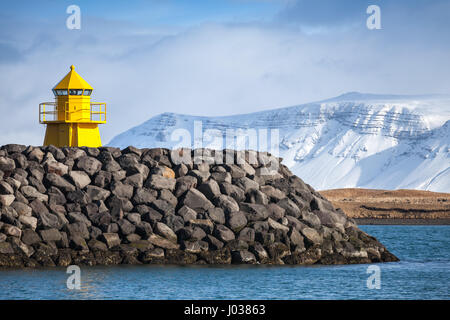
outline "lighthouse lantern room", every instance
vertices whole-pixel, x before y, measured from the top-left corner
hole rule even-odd
[[[106,123],[106,103],[92,103],[90,99],[93,89],[75,70],[74,66],[72,65],[68,74],[52,89],[55,96],[55,102],[46,102],[39,104],[39,123],[47,125],[44,142],[44,146],[53,145],[60,147],[67,146],[78,146],[97,147],[101,146],[101,141],[98,124]]]

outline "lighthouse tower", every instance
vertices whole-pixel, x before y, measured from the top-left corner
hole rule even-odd
[[[44,102],[39,105],[39,123],[47,125],[44,143],[45,146],[50,145],[54,145],[58,147],[66,146],[73,147],[78,146],[97,147],[101,146],[101,141],[98,124],[106,123],[106,103],[92,103],[90,99],[93,89],[75,70],[75,67],[72,65],[68,74],[52,89],[55,96],[55,102]]]

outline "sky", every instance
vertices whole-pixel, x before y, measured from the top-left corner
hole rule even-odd
[[[65,76],[73,63],[78,73],[95,88],[91,100],[107,103],[108,122],[100,128],[103,143],[107,143],[116,135],[160,113],[171,112],[194,115],[217,116],[252,112],[300,104],[329,98],[351,91],[386,94],[450,94],[450,0],[207,0],[72,1],[53,0],[29,1],[17,0],[2,3],[0,17],[0,144],[17,143],[28,145],[42,145],[46,127],[38,123],[38,104],[55,99],[50,89]],[[365,22],[370,15],[365,12],[369,5],[378,5],[381,13],[381,30],[369,30]],[[81,13],[81,30],[70,30],[65,25],[70,15],[65,11],[70,4],[79,6]]]

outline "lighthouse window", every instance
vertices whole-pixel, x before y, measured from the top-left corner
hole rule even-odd
[[[67,90],[55,90],[56,94],[56,95],[60,96],[65,95],[67,95]]]
[[[90,89],[85,89],[84,92],[85,97],[86,96],[90,96],[92,92],[92,90]]]
[[[83,90],[81,89],[69,89],[69,94],[72,95],[82,95]]]

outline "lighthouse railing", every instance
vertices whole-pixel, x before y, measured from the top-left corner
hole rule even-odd
[[[57,108],[57,104],[54,102],[44,102],[39,104],[39,123],[43,124],[44,123],[51,121],[56,121],[58,112]],[[51,119],[47,118],[50,117]]]
[[[57,103],[53,102],[44,102],[39,104],[39,123],[43,124],[51,122],[82,123],[106,123],[106,103],[95,103],[97,102],[90,103],[89,107],[85,108],[79,108],[71,111],[67,101],[63,110],[59,110]],[[59,111],[63,112],[62,113],[62,120],[60,114],[58,118]]]

